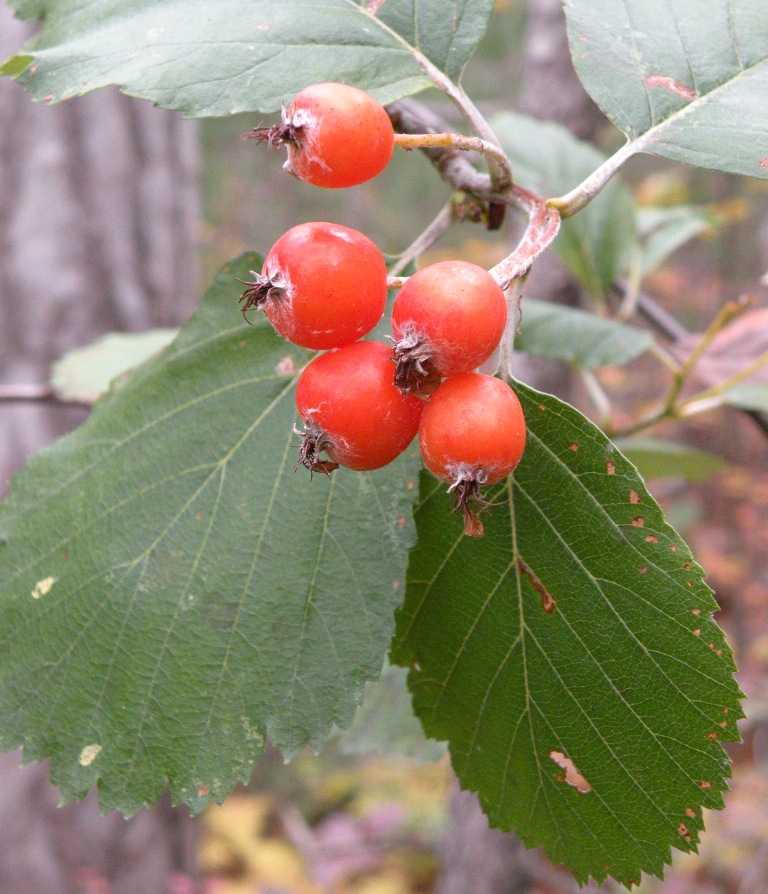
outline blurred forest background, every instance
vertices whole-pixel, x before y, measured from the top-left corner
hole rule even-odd
[[[251,783],[193,825],[166,804],[125,825],[120,818],[96,819],[95,804],[83,826],[72,826],[74,814],[52,809],[45,779],[30,784],[32,767],[14,777],[18,755],[6,759],[0,816],[0,893],[38,890],[27,882],[29,840],[61,868],[38,889],[63,892],[204,891],[208,894],[397,894],[471,891],[477,894],[562,894],[578,890],[566,873],[552,868],[536,852],[524,853],[514,837],[489,832],[472,799],[456,793],[447,759],[439,746],[423,742],[406,721],[399,679],[393,677],[375,696],[353,740],[333,740],[320,756],[302,755],[287,766],[276,752],[267,752]],[[281,171],[282,156],[240,138],[261,121],[251,115],[191,124],[104,90],[119,120],[133,122],[134,147],[144,175],[168,167],[179,180],[169,186],[167,215],[142,213],[152,231],[136,234],[143,196],[136,195],[130,240],[137,240],[136,259],[151,271],[135,288],[117,285],[111,306],[93,309],[85,329],[72,324],[74,294],[87,304],[107,281],[83,279],[56,303],[18,310],[9,253],[0,286],[3,339],[0,386],[13,385],[0,401],[3,480],[22,464],[25,453],[84,418],[84,410],[59,407],[44,388],[34,401],[18,399],[20,385],[42,385],[54,356],[111,330],[180,324],[193,308],[196,297],[223,262],[249,248],[264,254],[285,229],[306,220],[330,220],[362,230],[391,256],[402,251],[443,206],[450,192],[421,154],[397,151],[390,167],[370,184],[344,191],[324,191],[293,180]],[[725,812],[709,814],[699,856],[677,856],[664,881],[645,879],[642,894],[763,894],[768,885],[768,435],[743,412],[725,408],[655,428],[651,434],[707,450],[722,461],[715,471],[696,470],[690,477],[653,476],[648,484],[672,523],[689,542],[723,608],[718,617],[735,649],[747,702],[742,744],[731,748],[735,770]],[[641,284],[645,292],[692,333],[703,332],[725,303],[749,294],[758,309],[768,306],[768,182],[708,172],[645,157],[633,160],[622,174],[640,206],[700,205],[710,223]],[[486,113],[509,108],[562,123],[608,152],[619,146],[620,135],[580,93],[567,57],[559,0],[499,0],[491,28],[467,71],[464,86]],[[596,371],[620,418],[630,419],[663,395],[669,377],[645,356],[627,368]],[[489,267],[508,253],[516,221],[494,234],[470,223],[454,228],[426,257],[459,256]],[[590,306],[590,300],[556,261],[549,257],[532,276],[525,294]],[[583,386],[564,366],[536,364],[522,372],[590,414],[593,410]],[[36,259],[24,258],[17,265],[36,282],[29,304],[52,288],[39,278],[67,268],[58,248]],[[0,84],[0,111],[20,108],[30,101],[16,85]],[[136,867],[153,847],[162,851],[152,881],[136,880]],[[0,138],[0,199],[7,198],[13,174]],[[458,125],[455,113],[435,91],[417,98]],[[388,740],[416,757],[354,753]],[[73,337],[42,337],[36,327],[60,326]],[[84,123],[94,96],[72,101]],[[49,831],[66,814],[71,837]],[[96,249],[86,241],[78,263],[87,266]],[[108,142],[84,148],[86,157],[111,150]],[[152,253],[152,232],[158,232],[164,255]],[[767,325],[754,335],[767,350]],[[62,111],[37,107],[36,119]],[[71,124],[56,138],[72,142]],[[8,45],[0,45],[5,57],[19,44]]]

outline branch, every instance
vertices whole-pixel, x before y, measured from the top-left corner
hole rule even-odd
[[[687,337],[690,333],[679,321],[658,305],[656,301],[644,292],[638,291],[636,298],[637,313],[644,318],[661,334],[673,341],[680,341]],[[759,411],[734,408],[750,418],[763,434],[768,436],[768,417]],[[621,280],[613,285],[621,296],[627,288],[626,281]]]
[[[64,398],[49,385],[45,384],[9,384],[0,386],[0,403],[25,402],[37,402],[91,408],[92,404],[89,402],[75,399],[71,400]]]

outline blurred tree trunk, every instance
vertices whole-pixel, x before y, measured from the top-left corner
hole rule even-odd
[[[3,386],[47,383],[51,363],[70,348],[87,343],[110,330],[136,330],[182,323],[194,306],[196,291],[195,234],[198,217],[196,130],[191,123],[110,90],[51,107],[33,105],[30,95],[6,78],[0,82],[0,381]],[[73,894],[77,892],[140,894],[182,891],[185,873],[192,873],[191,823],[188,815],[165,802],[126,821],[116,813],[100,818],[94,792],[84,802],[57,809],[58,793],[50,786],[46,764],[19,769],[19,753],[0,757],[0,894]],[[82,409],[43,402],[3,401],[0,405],[0,494],[7,491],[7,479],[24,464],[29,454],[80,423],[86,415]],[[29,28],[13,19],[6,5],[0,3],[0,60],[9,57],[29,34]]]
[[[490,829],[475,794],[461,791],[456,787],[451,800],[449,826],[441,846],[441,870],[435,886],[435,894],[524,894],[542,889],[561,894],[576,894],[579,886],[566,874],[553,868],[538,851],[528,851],[515,835]],[[529,0],[521,90],[517,108],[528,115],[558,122],[583,139],[588,139],[606,119],[582,88],[573,68],[568,47],[561,0]],[[566,304],[578,304],[579,287],[551,251],[535,262],[524,291],[539,298]],[[567,375],[553,365],[518,356],[516,374],[532,386],[567,398]]]

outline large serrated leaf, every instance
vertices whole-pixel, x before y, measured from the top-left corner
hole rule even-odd
[[[449,741],[453,765],[464,787],[477,791],[493,826],[515,830],[529,846],[542,845],[552,860],[565,863],[581,882],[613,876],[626,885],[643,871],[660,875],[673,847],[694,850],[702,827],[702,807],[721,807],[729,763],[720,742],[738,739],[739,697],[731,651],[710,614],[717,607],[685,543],[666,523],[635,469],[586,418],[555,398],[518,385],[529,429],[527,452],[511,480],[491,491],[488,499],[502,503],[484,512],[485,537],[478,541],[465,538],[440,484],[423,472],[416,519],[419,538],[409,563],[406,602],[398,614],[393,659],[408,668],[415,709],[429,736]]]
[[[553,248],[562,260],[592,294],[601,295],[627,270],[636,236],[635,211],[630,190],[615,180],[606,186],[592,202],[578,214],[563,221]],[[492,118],[494,129],[511,160],[516,179],[541,195],[559,195],[568,191],[590,175],[605,161],[605,156],[593,146],[576,138],[563,126],[514,113],[503,113]]]
[[[225,0],[102,0],[97,5],[68,0],[40,0],[33,5],[15,0],[20,14],[43,17],[43,27],[27,47],[4,65],[3,72],[18,76],[21,63],[27,63],[18,80],[39,99],[61,100],[110,84],[120,84],[127,92],[192,116],[219,116],[245,111],[274,111],[306,85],[322,81],[343,81],[371,91],[384,104],[433,85],[421,62],[425,59],[455,80],[485,31],[493,0],[389,0],[381,5],[360,0]]]
[[[635,145],[634,151],[648,152],[685,163],[768,179],[768,17],[764,0],[564,0],[572,56],[578,75],[593,99]]]
[[[108,393],[82,428],[36,456],[16,480],[0,516],[0,744],[7,750],[23,744],[27,760],[51,757],[51,777],[66,799],[82,796],[98,782],[103,807],[130,813],[157,798],[167,777],[173,797],[196,810],[212,799],[222,801],[236,780],[246,778],[267,737],[289,754],[308,744],[318,747],[333,727],[345,728],[352,720],[366,681],[376,679],[393,630],[393,609],[400,603],[407,551],[414,539],[410,508],[418,462],[415,447],[388,468],[364,475],[341,469],[330,476],[295,473],[295,371],[312,355],[279,339],[265,320],[249,328],[238,313],[238,282],[259,261],[252,255],[241,258],[218,276],[195,315],[173,344]]]

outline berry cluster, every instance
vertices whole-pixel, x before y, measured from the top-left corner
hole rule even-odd
[[[509,475],[521,459],[526,437],[524,415],[514,391],[502,380],[473,371],[494,353],[506,327],[507,309],[504,293],[488,271],[471,263],[450,260],[424,267],[406,281],[392,304],[392,345],[363,339],[383,317],[388,287],[385,261],[374,243],[358,231],[331,223],[315,222],[293,227],[276,242],[240,298],[244,316],[252,308],[263,309],[279,334],[302,347],[325,350],[308,364],[297,382],[296,405],[304,427],[298,461],[312,471],[329,473],[341,465],[361,472],[386,466],[410,444],[417,432],[425,466],[439,478],[448,481],[465,519],[465,533],[479,537],[484,530],[472,505],[483,502],[480,489]],[[251,135],[274,146],[286,143],[290,157],[285,168],[302,179],[326,187],[351,186],[376,176],[388,163],[394,143],[393,129],[384,109],[366,92],[342,84],[317,84],[299,93],[276,128],[256,128]]]

